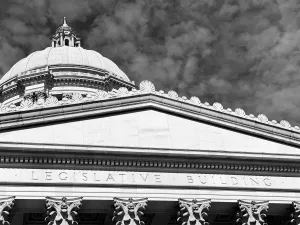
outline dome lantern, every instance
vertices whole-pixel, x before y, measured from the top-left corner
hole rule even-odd
[[[81,47],[81,39],[77,37],[74,31],[73,30],[67,23],[66,17],[64,17],[63,21],[63,25],[58,28],[57,29],[55,33],[52,37],[51,39],[52,41],[52,47],[59,47],[63,46],[76,47]]]

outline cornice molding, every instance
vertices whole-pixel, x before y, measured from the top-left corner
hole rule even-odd
[[[36,168],[42,167],[45,168],[51,168],[55,165],[55,168],[74,168],[78,169],[81,167],[88,169],[102,168],[107,169],[107,168],[116,170],[123,169],[130,171],[134,171],[137,169],[145,171],[152,171],[156,169],[160,171],[169,171],[167,172],[178,171],[196,173],[203,172],[203,171],[215,173],[225,173],[252,174],[254,173],[258,175],[283,175],[300,176],[300,166],[289,164],[291,163],[282,164],[270,163],[258,164],[255,161],[251,163],[242,161],[227,160],[228,162],[221,161],[217,159],[208,161],[204,159],[192,160],[185,160],[177,159],[169,160],[158,158],[146,159],[141,156],[138,158],[131,158],[133,159],[111,156],[112,157],[106,155],[106,157],[101,156],[97,157],[95,154],[90,157],[82,155],[75,155],[69,156],[56,154],[44,155],[23,154],[21,155],[14,155],[12,154],[8,155],[0,154],[0,167],[6,168],[8,165],[13,168],[26,167],[28,166]]]
[[[256,117],[252,114],[248,115],[241,108],[234,111],[230,109],[224,109],[220,103],[214,103],[212,106],[207,103],[203,103],[196,97],[192,97],[188,100],[185,96],[180,98],[176,92],[170,90],[167,94],[162,91],[155,91],[154,85],[148,81],[143,81],[140,85],[140,90],[134,89],[130,91],[124,87],[107,92],[99,89],[95,94],[88,94],[84,96],[79,93],[70,93],[71,98],[59,100],[54,96],[48,96],[43,102],[30,102],[25,98],[18,107],[14,104],[0,106],[0,113],[1,117],[0,130],[4,130],[36,124],[74,119],[83,117],[117,113],[138,109],[156,109],[208,123],[220,126],[250,134],[282,142],[293,145],[300,146],[300,129],[298,126],[292,127],[288,122],[284,120],[279,123],[275,121],[269,121],[267,117],[261,114]]]
[[[88,66],[78,65],[69,65],[59,64],[57,65],[48,66],[44,66],[37,68],[27,70],[18,74],[1,84],[0,85],[4,89],[5,89],[15,82],[17,80],[25,81],[30,83],[30,79],[34,78],[36,80],[48,73],[52,73],[52,72],[56,75],[54,76],[67,75],[72,75],[74,80],[78,76],[85,76],[96,77],[100,79],[101,79],[101,76],[107,77],[110,76],[114,77],[123,82],[129,85],[132,82],[123,80],[122,77],[121,77],[114,73],[110,71],[103,69]]]

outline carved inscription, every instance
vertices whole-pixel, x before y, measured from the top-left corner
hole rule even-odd
[[[49,181],[58,179],[62,181],[73,181],[96,182],[105,182],[128,183],[147,183],[160,184],[165,182],[169,183],[162,174],[158,173],[147,173],[109,172],[97,172],[85,171],[79,172],[61,171],[57,172],[50,171],[46,171],[42,173],[39,171],[31,171],[31,180],[45,180]],[[174,181],[177,180],[184,184],[191,185],[197,185],[201,186],[204,185],[213,186],[217,185],[224,186],[240,186],[255,187],[259,186],[268,187],[272,186],[272,182],[271,178],[267,177],[242,176],[226,175],[208,175],[204,174],[194,175],[196,174],[186,175],[181,174],[172,176]],[[167,177],[170,179],[171,174]]]
[[[235,186],[241,185],[252,186],[264,185],[265,187],[272,186],[272,182],[271,178],[265,177],[244,176],[218,175],[211,175],[202,174],[198,175],[187,175],[187,182],[191,184],[200,184],[204,185],[209,184],[217,184]]]
[[[237,188],[244,188],[248,189],[255,188],[280,189],[300,189],[296,184],[295,179],[299,179],[300,183],[300,178],[278,177],[255,176],[239,175],[228,175],[208,174],[168,173],[146,172],[109,171],[64,170],[59,170],[55,169],[51,170],[47,169],[18,169],[0,168],[0,182],[13,183],[21,183],[25,182],[36,183],[53,183],[57,184],[61,183],[65,184],[67,183],[78,184],[111,185],[134,185],[167,186],[175,186],[204,187]]]

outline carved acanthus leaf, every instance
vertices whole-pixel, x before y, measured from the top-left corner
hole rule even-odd
[[[240,108],[238,108],[235,110],[235,114],[239,116],[244,117],[246,116],[246,114],[244,110]]]
[[[144,221],[141,221],[141,217],[143,216],[143,212],[142,211],[146,209],[147,203],[147,198],[133,200],[132,198],[126,199],[114,198],[114,208],[115,206],[114,215],[112,221],[117,225],[144,225]]]
[[[267,123],[268,122],[268,118],[263,114],[259,114],[257,118],[260,122]]]
[[[259,202],[251,201],[253,202],[248,202],[240,200],[238,200],[239,209],[236,216],[236,224],[239,225],[248,225],[252,224],[257,225],[267,225],[267,223],[263,220],[266,216],[265,212],[267,212],[269,202],[267,201]]]
[[[76,216],[78,215],[77,211],[81,205],[82,199],[82,197],[75,198],[71,199],[66,199],[68,198],[64,197],[61,199],[46,197],[46,209],[47,209],[45,221],[47,222],[47,225],[77,225],[78,223],[76,220]]]
[[[75,102],[73,103],[81,102],[83,98],[82,94],[78,93],[73,93],[72,96],[71,101]]]
[[[13,206],[14,206],[15,196],[11,196],[13,197],[5,198],[0,199],[0,221],[1,221],[3,225],[10,225],[10,222],[8,221],[8,217]]]
[[[172,90],[168,92],[168,96],[169,98],[177,100],[178,99],[178,95],[177,92],[176,92]]]
[[[290,225],[300,225],[300,202],[293,201],[295,202],[292,203],[293,209],[293,211],[291,215],[291,218],[289,222]]]
[[[283,127],[288,129],[292,127],[291,126],[289,122],[285,120],[281,120],[280,125]]]
[[[179,203],[180,211],[178,212],[178,216],[177,221],[182,225],[206,225],[210,224],[206,221],[205,217],[207,217],[207,212],[205,211],[208,211],[210,207],[211,200],[209,199],[198,201],[195,199],[191,200],[179,199]]]
[[[142,81],[140,84],[140,86],[139,86],[141,91],[147,93],[151,93],[155,92],[155,87],[153,83],[149,81],[145,80],[146,81]]]
[[[118,89],[113,89],[112,91],[108,93],[109,97],[112,98],[116,97],[116,98],[120,97],[124,97],[129,95],[130,93],[127,88],[123,87],[122,87]]]
[[[47,107],[58,105],[58,99],[54,96],[50,95],[46,100],[45,102],[45,106],[49,106]]]
[[[190,100],[193,104],[197,105],[200,105],[201,102],[199,98],[194,96],[193,97],[192,96]]]
[[[223,108],[222,104],[221,104],[217,102],[216,101],[213,105],[213,108],[219,111],[222,111],[223,109]]]
[[[33,105],[33,101],[30,99],[24,99],[20,104],[20,108],[21,110],[25,110],[30,109]]]
[[[98,90],[95,94],[94,96],[95,100],[100,100],[109,98],[108,97],[108,93],[107,92],[102,90]]]

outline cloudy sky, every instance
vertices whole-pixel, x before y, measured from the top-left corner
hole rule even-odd
[[[136,83],[146,79],[152,81],[158,89],[177,91],[180,96],[198,96],[202,102],[219,102],[226,108],[243,108],[247,114],[266,114],[268,118],[278,120],[285,119],[297,126],[300,122],[300,0],[294,0],[127,0],[0,0],[0,77],[4,75],[14,63],[34,51],[43,49],[51,45],[49,38],[62,22],[62,18],[66,16],[69,24],[83,40],[84,48],[95,50],[114,61]]]

